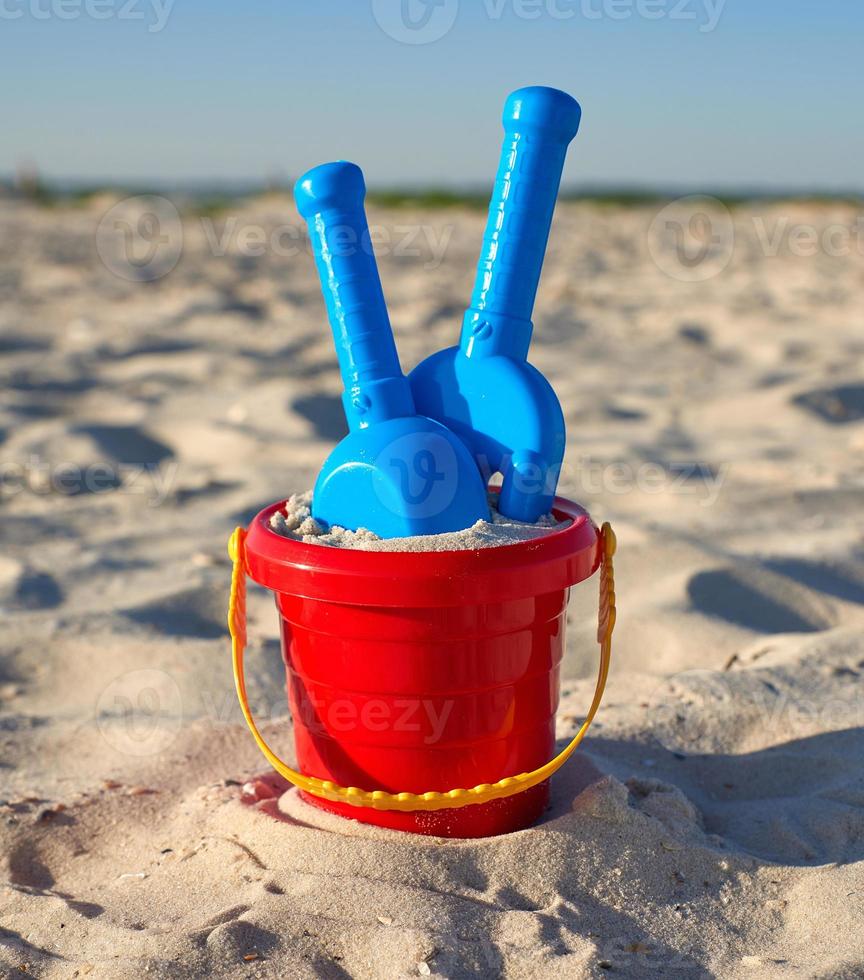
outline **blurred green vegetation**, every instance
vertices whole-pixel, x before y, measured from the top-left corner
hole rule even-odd
[[[429,188],[414,190],[370,190],[367,196],[369,203],[384,207],[410,207],[426,209],[463,208],[482,210],[488,206],[489,195],[478,192],[461,192],[438,188]]]
[[[0,195],[30,201],[43,207],[68,206],[84,206],[96,196],[106,194],[122,197],[144,195],[159,195],[169,198],[183,213],[199,217],[217,217],[249,200],[268,195],[285,198],[286,208],[293,208],[290,184],[198,186],[188,184],[175,187],[132,183],[77,185],[52,184],[33,173],[25,180],[0,180]],[[662,190],[629,187],[613,188],[599,187],[577,188],[562,188],[560,195],[561,202],[587,203],[600,207],[619,208],[661,206],[679,197],[697,194],[714,199],[731,209],[755,203],[770,204],[787,202],[864,204],[864,195],[853,193],[795,192],[772,192],[760,191],[733,193],[726,191]],[[367,201],[375,207],[406,208],[437,210],[455,208],[484,211],[488,204],[489,190],[482,188],[460,190],[430,186],[418,188],[373,188],[368,192]]]

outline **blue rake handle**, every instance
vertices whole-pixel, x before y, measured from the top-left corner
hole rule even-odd
[[[307,224],[334,339],[344,389],[343,404],[350,431],[361,429],[380,421],[415,415],[415,408],[409,385],[401,370],[369,233],[364,207],[366,189],[362,171],[353,163],[340,161],[315,167],[297,180],[294,191],[297,207]]]
[[[468,358],[501,354],[522,360],[526,359],[532,331],[531,317],[568,145],[578,131],[582,109],[572,97],[556,89],[534,86],[514,91],[506,101],[503,113],[505,134],[470,306],[463,321],[460,348]]]

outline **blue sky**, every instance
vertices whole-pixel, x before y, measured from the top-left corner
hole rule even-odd
[[[370,185],[487,184],[494,171],[500,139],[499,110],[508,91],[526,84],[551,84],[574,94],[583,105],[583,125],[570,154],[564,180],[572,184],[644,185],[688,188],[863,189],[864,4],[855,0],[468,0],[373,0],[0,0],[0,173],[12,173],[21,160],[33,160],[48,177],[129,180],[259,180],[275,175],[290,176],[326,159],[347,158],[362,164]]]

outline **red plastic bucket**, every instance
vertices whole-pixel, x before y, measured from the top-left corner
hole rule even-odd
[[[284,504],[268,506],[251,522],[245,540],[245,569],[254,580],[276,593],[298,764],[301,772],[342,786],[393,793],[423,793],[492,782],[546,765],[554,753],[554,732],[569,587],[593,574],[601,560],[600,534],[582,507],[557,497],[554,513],[571,524],[540,538],[503,547],[465,551],[413,553],[365,552],[296,542],[271,530],[269,520]],[[357,806],[303,792],[308,803],[354,819],[401,830],[455,837],[486,836],[516,830],[535,822],[548,802],[548,780],[517,794],[459,808],[405,811]]]

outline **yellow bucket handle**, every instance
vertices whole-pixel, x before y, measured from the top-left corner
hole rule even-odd
[[[505,778],[493,784],[481,784],[469,789],[456,788],[446,792],[432,791],[420,794],[364,790],[356,787],[342,787],[330,781],[306,775],[286,765],[266,743],[252,717],[248,701],[244,676],[243,657],[246,644],[246,597],[245,530],[237,527],[229,540],[229,552],[233,565],[228,621],[232,644],[232,658],[236,691],[247,724],[263,755],[278,773],[305,792],[331,801],[380,810],[415,811],[459,808],[511,796],[535,786],[549,778],[569,759],[583,739],[600,705],[608,673],[611,653],[611,639],[616,617],[613,565],[616,540],[609,522],[603,524],[600,534],[602,550],[598,635],[600,647],[600,665],[593,699],[585,720],[569,744],[547,764],[533,771]]]

